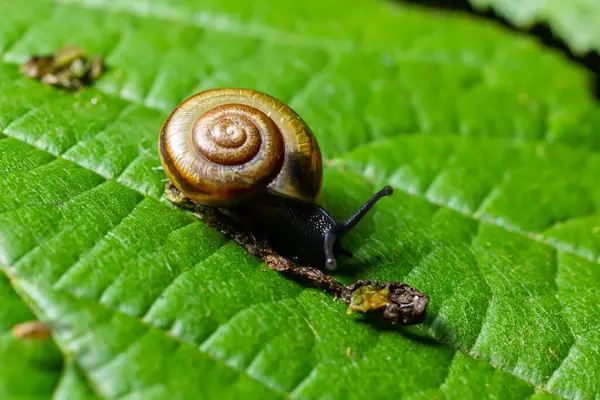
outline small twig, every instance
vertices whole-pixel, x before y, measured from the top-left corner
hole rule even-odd
[[[266,239],[258,237],[246,227],[236,222],[232,216],[228,215],[226,210],[198,205],[186,197],[169,182],[166,186],[167,198],[177,205],[190,210],[208,225],[224,234],[246,249],[250,253],[265,262],[270,268],[279,272],[286,276],[318,288],[326,292],[349,305],[348,313],[358,312],[366,314],[372,314],[378,318],[392,323],[411,324],[419,323],[423,320],[428,302],[428,297],[414,288],[402,282],[377,282],[360,280],[351,285],[345,286],[318,268],[297,265],[292,261],[276,253],[271,247]]]

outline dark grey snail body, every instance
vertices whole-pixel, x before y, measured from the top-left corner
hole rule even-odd
[[[337,239],[353,228],[379,199],[392,193],[392,189],[388,186],[379,191],[345,222],[340,222],[315,202],[320,190],[322,179],[322,158],[317,142],[309,128],[296,113],[284,104],[265,94],[245,89],[217,89],[197,94],[186,100],[172,112],[163,125],[159,140],[159,152],[162,164],[172,184],[185,196],[198,204],[212,207],[225,208],[238,219],[249,225],[256,233],[268,239],[275,251],[302,264],[333,269],[337,267],[336,254],[341,252]]]
[[[271,195],[262,196],[250,202],[233,209],[236,214],[252,225],[253,230],[266,237],[277,252],[304,265],[325,266],[329,269],[334,269],[338,266],[335,255],[348,254],[340,245],[339,239],[347,232],[354,227],[375,203],[380,198],[392,193],[391,187],[387,186],[378,192],[350,218],[343,222],[338,221],[326,210],[317,204]]]

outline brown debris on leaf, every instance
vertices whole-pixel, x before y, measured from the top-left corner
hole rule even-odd
[[[347,291],[343,300],[349,304],[348,313],[358,312],[375,315],[379,318],[397,323],[406,324],[415,324],[421,322],[424,318],[426,309],[429,301],[428,297],[409,285],[401,282],[374,282],[361,280],[347,287]]]
[[[318,268],[299,266],[292,261],[276,253],[265,239],[256,237],[252,232],[237,223],[223,210],[202,206],[194,203],[169,182],[166,186],[166,196],[170,201],[179,206],[191,210],[208,225],[218,230],[246,249],[250,253],[263,261],[271,268],[291,278],[318,288],[326,292],[349,305],[348,313],[357,312],[370,315],[389,323],[409,325],[419,323],[423,321],[429,299],[426,295],[403,282],[376,282],[360,280],[351,285],[345,286]]]
[[[29,321],[17,324],[11,330],[14,337],[19,338],[24,338],[40,340],[45,340],[49,338],[51,333],[51,329],[50,326],[40,321],[34,320],[36,321]]]
[[[76,91],[92,84],[101,76],[104,70],[104,62],[101,56],[94,56],[88,59],[83,50],[75,47],[67,47],[57,51],[55,54],[39,55],[34,55],[30,57],[28,61],[21,65],[21,72],[27,76],[37,79],[46,84],[63,89]]]

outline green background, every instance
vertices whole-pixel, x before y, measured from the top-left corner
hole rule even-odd
[[[352,0],[253,1],[79,0],[13,2],[1,0],[0,7],[0,263],[5,275],[0,277],[0,397],[25,399],[282,398],[597,398],[600,391],[600,109],[590,90],[590,72],[531,38],[475,17],[395,2]],[[163,195],[164,180],[155,146],[163,118],[185,97],[205,89],[228,86],[253,88],[274,95],[294,108],[316,132],[326,162],[322,203],[342,219],[384,183],[397,188],[344,242],[356,256],[344,264],[343,282],[364,279],[405,281],[431,296],[426,323],[411,328],[379,329],[346,312],[346,306],[322,293],[284,279],[191,215],[170,205]],[[518,24],[546,22],[577,52],[599,48],[599,7],[592,1],[571,2],[581,18],[567,18],[560,1],[479,1],[477,7],[491,6]],[[73,95],[21,76],[17,68],[30,54],[51,52],[69,44],[103,55],[110,68],[95,86]],[[14,324],[38,318],[53,325],[52,340],[16,339],[10,331]]]

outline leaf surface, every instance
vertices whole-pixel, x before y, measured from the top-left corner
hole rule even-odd
[[[59,326],[40,353],[56,364],[42,372],[28,372],[41,381],[39,395],[142,398],[208,396],[230,398],[460,398],[595,397],[600,390],[600,281],[599,146],[600,108],[589,92],[589,74],[528,39],[487,23],[452,14],[441,15],[403,5],[357,0],[343,4],[313,0],[285,4],[267,0],[243,3],[228,1],[172,2],[167,0],[34,2],[23,5],[0,2],[0,155],[0,260],[19,298],[3,280],[9,304]],[[323,204],[341,219],[386,182],[397,188],[345,241],[353,254],[339,279],[405,280],[431,296],[428,318],[421,326],[387,331],[345,314],[345,306],[322,293],[284,279],[188,213],[172,207],[163,195],[164,180],[156,150],[158,131],[166,115],[185,97],[200,90],[223,86],[252,87],[288,102],[314,129],[326,159]],[[33,53],[49,52],[70,43],[104,55],[110,68],[96,86],[76,95],[61,92],[19,75],[17,64]],[[36,368],[24,357],[23,368]],[[17,319],[2,320],[8,329]]]

